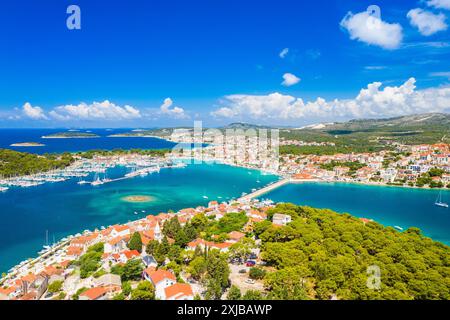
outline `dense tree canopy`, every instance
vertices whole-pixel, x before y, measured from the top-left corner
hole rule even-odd
[[[52,154],[39,155],[28,153],[15,151],[7,149],[0,149],[0,177],[3,178],[39,173],[57,169],[62,169],[73,163],[74,159],[71,154],[67,153],[59,155],[50,155]]]
[[[307,298],[328,299],[335,297],[342,299],[450,299],[450,248],[423,236],[418,228],[411,228],[402,233],[374,222],[364,223],[359,219],[346,214],[338,214],[330,210],[323,210],[297,206],[290,204],[281,204],[271,211],[290,214],[294,220],[289,225],[282,227],[270,226],[264,222],[255,228],[255,232],[263,242],[262,258],[277,271],[266,273],[265,284],[268,290],[268,297],[274,299],[303,299]],[[368,287],[371,268],[379,268],[381,273],[379,290]]]
[[[102,255],[104,251],[104,243],[98,243],[88,248],[85,254],[80,257],[79,260],[74,263],[80,266],[80,278],[87,278],[92,274],[100,267],[100,263]]]

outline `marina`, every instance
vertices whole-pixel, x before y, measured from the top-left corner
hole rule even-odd
[[[143,177],[149,174],[156,173],[165,168],[182,168],[186,165],[181,162],[174,163],[171,159],[163,159],[144,156],[136,156],[128,157],[120,156],[122,157],[99,158],[88,160],[77,161],[67,168],[59,170],[55,170],[47,172],[25,176],[9,178],[0,180],[0,191],[5,192],[11,187],[20,187],[25,188],[38,186],[47,183],[52,183],[63,182],[75,178],[79,178],[78,185],[88,184],[95,186],[140,176]],[[130,171],[123,176],[112,179],[107,178],[107,170],[117,166],[121,166],[125,167]],[[92,174],[96,174],[92,181],[80,180]],[[104,177],[100,178],[101,173]]]

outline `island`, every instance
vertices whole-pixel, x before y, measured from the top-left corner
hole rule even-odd
[[[61,139],[70,138],[97,138],[101,137],[97,135],[92,133],[82,132],[77,132],[71,131],[69,132],[61,132],[43,136],[40,138],[47,139],[53,139],[57,138]]]
[[[9,146],[13,147],[41,147],[45,146],[45,144],[34,142],[25,142],[21,143],[14,143]]]
[[[173,129],[167,128],[163,129],[135,129],[131,131],[122,133],[112,134],[107,137],[117,137],[121,138],[128,137],[138,137],[149,138],[170,139]]]
[[[131,196],[127,196],[122,198],[123,201],[128,202],[141,203],[150,202],[154,200],[154,198],[150,196],[142,195],[133,195]]]

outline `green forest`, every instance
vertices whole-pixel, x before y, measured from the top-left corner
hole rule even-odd
[[[256,225],[255,233],[262,241],[262,258],[267,264],[268,271],[264,279],[267,290],[267,298],[276,299],[361,299],[450,299],[450,247],[423,236],[418,228],[411,228],[401,233],[390,227],[385,227],[375,222],[364,223],[359,219],[346,214],[339,214],[330,210],[316,209],[288,204],[280,204],[268,211],[269,217],[275,213],[284,213],[292,216],[293,220],[288,226],[278,227],[274,226],[267,220]],[[380,268],[379,289],[370,289],[367,285],[368,281],[375,280],[375,284],[378,280],[368,273],[373,268]]]
[[[75,161],[75,156],[87,159],[91,159],[95,156],[107,156],[131,154],[147,155],[149,156],[160,157],[165,155],[171,151],[169,149],[149,150],[137,149],[125,150],[121,149],[107,150],[91,150],[77,153],[47,154],[40,155],[24,152],[20,152],[8,149],[0,149],[0,178],[6,178],[46,172],[52,170],[65,168]]]
[[[5,178],[31,174],[64,168],[73,163],[74,159],[70,153],[66,153],[59,155],[49,154],[39,155],[28,153],[15,151],[7,149],[0,149],[0,177]]]

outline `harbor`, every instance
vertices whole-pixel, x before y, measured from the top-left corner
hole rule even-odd
[[[127,156],[97,157],[90,159],[78,159],[75,163],[64,169],[54,170],[43,173],[38,173],[30,175],[17,177],[6,178],[0,179],[0,192],[4,192],[13,187],[18,187],[25,188],[39,186],[46,183],[52,183],[63,182],[72,179],[78,179],[78,185],[89,184],[95,186],[136,177],[143,177],[149,174],[158,172],[162,169],[167,168],[181,168],[186,165],[181,162],[174,162],[170,159],[136,155]],[[112,179],[108,178],[108,170],[120,166],[124,167],[130,171],[123,176]],[[93,175],[93,180],[87,180],[83,179]]]

